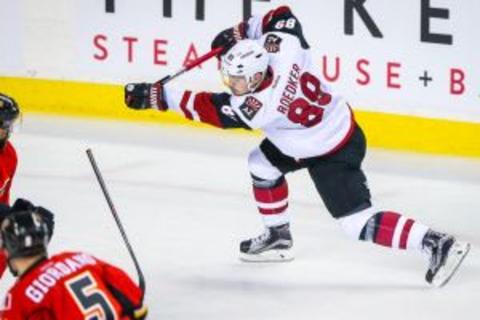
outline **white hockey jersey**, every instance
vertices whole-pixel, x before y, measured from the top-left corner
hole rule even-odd
[[[242,128],[260,129],[273,144],[286,155],[299,159],[325,155],[333,152],[347,142],[355,126],[352,112],[344,99],[333,91],[322,79],[318,68],[312,58],[309,47],[303,36],[301,25],[289,8],[284,6],[271,11],[263,17],[255,16],[248,19],[247,37],[256,40],[265,47],[269,55],[269,69],[267,77],[255,92],[241,96],[237,96],[226,93],[211,93],[205,92],[193,93],[187,90],[177,90],[167,84],[164,91],[164,97],[170,110],[177,111],[189,119],[208,123],[221,128]]]

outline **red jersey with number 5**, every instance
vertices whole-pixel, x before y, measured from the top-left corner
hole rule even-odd
[[[264,16],[255,16],[248,19],[247,37],[257,41],[265,48],[269,56],[268,76],[255,92],[240,96],[231,95],[227,93],[212,93],[202,92],[193,94],[189,91],[175,89],[171,83],[166,86],[164,92],[169,109],[179,112],[188,118],[208,123],[222,128],[239,127],[261,129],[269,140],[285,154],[295,158],[305,158],[324,155],[330,153],[343,145],[353,132],[354,124],[352,112],[344,99],[333,91],[329,85],[322,79],[317,61],[313,60],[309,45],[304,37],[301,24],[287,6],[283,6],[269,12]]]
[[[65,252],[39,262],[19,278],[15,284],[9,291],[6,297],[0,319],[7,320],[39,320],[62,319],[74,320],[79,319],[104,319],[113,320],[128,319],[123,312],[130,308],[138,308],[140,303],[141,291],[125,272],[116,267],[101,261],[88,254],[76,252]]]

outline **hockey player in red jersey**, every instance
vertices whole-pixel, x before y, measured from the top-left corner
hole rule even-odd
[[[41,214],[34,210],[11,210],[1,224],[2,245],[8,254],[10,271],[19,278],[6,296],[0,319],[7,320],[40,320],[67,319],[71,320],[90,319],[145,319],[147,310],[140,300],[143,293],[124,271],[85,253],[79,252],[64,252],[48,258],[47,251],[47,244],[50,231],[48,225]]]
[[[13,124],[19,115],[19,108],[14,99],[5,95],[0,93],[0,204],[9,205],[10,199],[10,190],[12,182],[17,166],[17,155],[15,149],[9,140],[9,138],[13,125]],[[6,257],[4,252],[0,249],[0,279],[6,268]]]
[[[178,90],[169,84],[164,86],[160,83],[133,83],[125,85],[125,103],[132,109],[156,109],[160,111],[171,110],[179,113],[192,120],[207,123],[220,128],[241,128],[262,130],[266,137],[257,149],[252,150],[248,160],[253,184],[253,195],[265,225],[265,232],[260,236],[240,242],[241,259],[248,261],[287,261],[293,259],[291,248],[293,244],[289,226],[288,189],[285,174],[306,168],[327,209],[347,235],[353,238],[393,248],[413,250],[424,254],[430,259],[425,281],[441,287],[449,280],[469,250],[470,245],[457,240],[451,235],[435,231],[415,220],[393,211],[376,208],[372,202],[366,179],[361,167],[366,150],[366,140],[346,100],[332,89],[322,78],[310,51],[310,47],[304,36],[301,24],[288,7],[282,6],[262,16],[255,16],[218,34],[213,41],[212,48],[223,48],[221,55],[221,72],[224,82],[230,89],[231,93],[193,92],[189,90]]]

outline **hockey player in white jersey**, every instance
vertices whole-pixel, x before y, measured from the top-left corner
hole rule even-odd
[[[393,211],[379,209],[372,204],[369,190],[361,166],[366,150],[365,137],[345,99],[330,88],[321,77],[303,34],[301,24],[288,7],[282,6],[262,16],[253,16],[249,20],[223,31],[215,37],[211,48],[224,48],[220,55],[222,78],[232,93],[193,92],[189,90],[179,90],[169,85],[163,86],[159,83],[133,83],[125,85],[125,101],[128,107],[135,109],[156,109],[160,111],[173,110],[192,120],[207,123],[220,128],[262,129],[266,137],[259,146],[251,152],[248,162],[253,184],[253,194],[266,230],[259,236],[240,242],[241,259],[245,261],[288,261],[294,259],[291,248],[293,243],[289,227],[288,188],[285,175],[296,170],[307,169],[327,209],[347,235],[353,238],[393,248],[413,250],[425,254],[429,260],[426,282],[439,286],[444,285],[456,271],[471,246],[457,240],[451,235],[435,231],[415,220]]]

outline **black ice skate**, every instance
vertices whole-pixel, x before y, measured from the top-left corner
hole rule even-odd
[[[267,228],[265,232],[258,237],[249,239],[241,242],[240,247],[240,260],[247,262],[286,262],[294,259],[293,255],[290,249],[293,243],[289,228],[289,223],[278,226]]]
[[[437,287],[442,287],[447,283],[454,274],[467,254],[471,244],[457,241],[453,236],[429,230],[425,236],[422,243],[424,249],[429,256],[429,268],[426,274],[426,281],[431,284]]]

